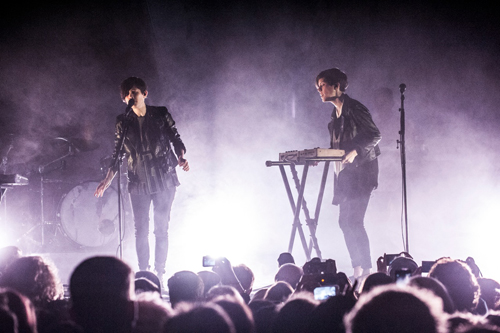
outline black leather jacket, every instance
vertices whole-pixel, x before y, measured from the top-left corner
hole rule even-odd
[[[352,150],[356,150],[357,154],[352,164],[347,164],[339,174],[334,177],[335,180],[333,204],[339,204],[350,198],[356,198],[359,194],[372,190],[378,186],[378,164],[377,157],[381,153],[378,144],[381,139],[380,131],[374,123],[368,110],[364,105],[344,94],[341,118],[336,118],[336,109],[334,108],[328,128],[330,133],[331,148],[333,148],[333,137],[335,134],[335,128],[340,133],[339,148],[345,150],[346,154]]]
[[[379,130],[374,123],[368,109],[358,101],[351,98],[346,94],[344,94],[344,100],[342,108],[343,128],[341,129],[340,148],[347,153],[355,149],[358,155],[354,161],[354,165],[359,166],[380,156],[380,149],[377,145],[381,139],[381,135]],[[341,125],[335,123],[342,121],[341,118],[336,118],[336,108],[332,113],[331,120],[328,126],[331,138],[333,138],[335,126],[340,127]]]
[[[127,158],[129,187],[129,192],[136,194],[149,194],[158,192],[170,187],[180,185],[175,170],[178,163],[175,154],[180,157],[182,149],[186,153],[186,148],[181,139],[171,115],[166,108],[146,105],[147,110],[143,120],[142,129],[142,138],[138,115],[132,112],[128,119],[124,114],[118,115],[115,130],[115,147],[112,161],[117,156],[122,136],[124,125],[128,123],[129,125],[124,144],[123,152]],[[112,170],[117,171],[116,165]]]

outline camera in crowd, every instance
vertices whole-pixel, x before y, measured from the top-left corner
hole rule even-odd
[[[319,258],[314,258],[302,266],[304,273],[299,283],[298,289],[302,290],[306,290],[314,293],[315,299],[324,300],[330,297],[338,295],[340,282],[338,274],[335,260],[329,259],[323,261]]]
[[[215,266],[216,262],[217,261],[223,259],[222,257],[208,256],[203,256],[202,263],[203,267],[211,267]]]

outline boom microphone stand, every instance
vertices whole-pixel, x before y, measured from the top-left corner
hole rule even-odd
[[[119,148],[112,164],[111,165],[112,168],[118,170],[118,179],[117,177],[118,185],[117,189],[118,199],[118,211],[119,233],[119,255],[120,259],[123,259],[123,245],[122,228],[123,224],[122,219],[122,212],[121,189],[121,167],[123,159],[123,153],[124,141],[126,136],[128,132],[130,121],[130,114],[132,111],[132,107],[135,103],[134,99],[130,99],[128,103],[127,107],[125,111],[126,118],[123,123],[122,134],[121,139],[119,143]]]
[[[403,210],[405,226],[405,252],[409,253],[409,233],[408,226],[407,203],[407,197],[406,174],[406,164],[405,141],[405,117],[404,102],[405,98],[404,93],[406,89],[406,85],[403,83],[399,85],[401,96],[401,108],[399,109],[400,113],[400,132],[399,130],[400,138],[398,141],[400,147],[401,163],[402,172],[403,202]]]

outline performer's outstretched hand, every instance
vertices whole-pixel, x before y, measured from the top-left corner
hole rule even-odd
[[[184,150],[181,151],[181,156],[179,156],[178,161],[178,165],[185,171],[189,171],[189,166],[188,162],[184,157]]]
[[[100,182],[95,191],[94,196],[99,198],[103,196],[104,192],[110,185],[114,177],[115,173],[110,169],[109,169],[105,179]]]

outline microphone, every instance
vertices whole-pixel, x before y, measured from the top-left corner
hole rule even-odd
[[[128,117],[129,115],[132,110],[133,105],[135,104],[135,100],[133,98],[129,100],[127,106],[125,110],[125,113]]]
[[[406,89],[406,85],[403,83],[402,84],[401,83],[399,87],[400,89],[400,93],[402,94],[404,93]]]

